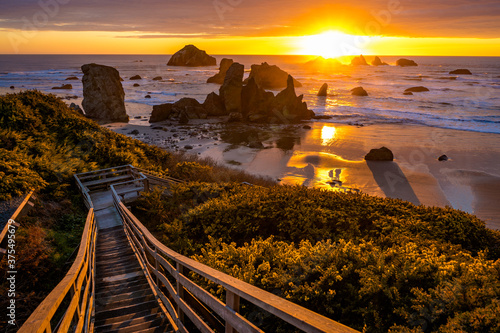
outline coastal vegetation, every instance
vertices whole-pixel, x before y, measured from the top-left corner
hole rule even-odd
[[[372,332],[500,332],[500,233],[486,228],[484,222],[471,215],[449,208],[423,207],[399,200],[373,197],[362,194],[348,194],[296,186],[274,186],[273,182],[186,155],[170,153],[106,129],[70,109],[58,98],[35,91],[0,96],[0,200],[8,200],[35,188],[39,199],[33,212],[23,219],[17,235],[19,286],[18,323],[22,323],[63,275],[71,260],[71,254],[78,244],[86,214],[83,202],[73,180],[73,174],[118,165],[130,164],[189,181],[174,186],[168,198],[158,189],[145,194],[133,204],[133,212],[166,245],[185,255],[361,331]],[[270,332],[288,331],[286,327],[264,314],[257,314],[249,304],[243,304],[242,312]],[[222,290],[200,279],[210,292],[223,298]],[[1,284],[0,293],[4,294],[6,286]],[[5,273],[5,260],[0,268]]]

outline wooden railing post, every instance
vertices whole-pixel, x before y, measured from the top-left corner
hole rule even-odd
[[[240,297],[232,292],[228,290],[226,290],[226,307],[231,309],[232,310],[237,313],[239,312],[240,304]],[[235,333],[237,332],[226,320],[225,331],[227,333]]]
[[[149,192],[150,190],[149,180],[147,178],[143,180],[144,188],[144,192]]]
[[[184,288],[182,284],[180,283],[178,279],[176,281],[177,293],[180,299],[184,299],[185,295],[184,294]],[[177,305],[177,310],[178,316],[181,322],[184,323],[184,313],[179,305]],[[178,262],[176,262],[176,269],[179,274],[184,274],[184,266],[183,266]]]

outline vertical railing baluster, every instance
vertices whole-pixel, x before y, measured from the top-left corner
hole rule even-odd
[[[178,277],[176,280],[177,293],[179,297],[179,299],[184,299],[184,288],[182,284],[180,283]],[[184,313],[181,309],[179,303],[177,306],[177,310],[178,316],[181,322],[184,323]],[[180,274],[184,274],[184,266],[182,265],[178,262],[176,262],[176,269],[179,275]]]
[[[230,308],[232,310],[237,313],[239,312],[240,304],[240,296],[239,296],[232,292],[228,290],[226,290],[226,307]],[[225,333],[236,333],[237,331],[226,321],[225,329]]]

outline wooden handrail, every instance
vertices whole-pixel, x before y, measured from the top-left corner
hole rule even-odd
[[[87,216],[85,227],[77,256],[73,264],[64,278],[42,302],[25,322],[18,332],[22,333],[63,332],[68,332],[71,326],[73,332],[93,332],[93,316],[95,304],[94,292],[95,260],[95,248],[97,232],[93,209],[91,208]],[[55,314],[61,307],[62,302],[69,293],[70,295],[70,302],[58,324],[54,329],[51,323]]]
[[[143,267],[149,268],[145,272],[164,306],[168,311],[175,324],[181,331],[185,331],[183,316],[187,316],[201,332],[215,332],[209,326],[190,305],[184,294],[188,292],[220,316],[225,322],[226,332],[263,332],[239,314],[239,300],[242,298],[306,332],[358,332],[348,327],[268,292],[237,279],[175,252],[158,241],[140,221],[128,210],[121,200],[113,185],[110,185],[115,205],[123,219],[126,233],[130,243]],[[190,280],[184,272],[190,270],[207,279],[225,288],[226,292],[226,305]],[[163,273],[167,273],[176,280],[176,286],[172,285]],[[168,295],[164,294],[163,290],[168,290]],[[168,260],[174,261],[174,266]],[[153,258],[151,263],[148,257]]]
[[[30,200],[33,195],[34,191],[34,189],[32,189],[25,197],[21,203],[6,223],[0,234],[0,244],[2,243],[6,235],[11,224],[10,221],[16,221],[16,220]]]

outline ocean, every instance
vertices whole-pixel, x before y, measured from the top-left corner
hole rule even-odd
[[[277,65],[294,76],[304,86],[296,88],[297,94],[303,94],[309,108],[319,115],[331,116],[326,122],[357,125],[385,124],[417,124],[427,126],[476,132],[500,134],[500,57],[404,57],[418,62],[418,67],[394,67],[396,60],[403,57],[381,56],[382,60],[391,66],[342,66],[326,72],[319,71],[304,64],[313,57],[303,56],[266,56],[218,55],[218,64],[223,57],[230,58],[245,65],[247,75],[252,64],[259,64],[265,61],[272,65]],[[206,83],[207,78],[218,72],[218,66],[194,68],[167,67],[169,55],[0,55],[0,87],[13,87],[27,89],[36,89],[47,92],[53,92],[52,87],[69,83],[73,85],[73,90],[55,90],[70,95],[83,96],[81,80],[65,81],[66,77],[75,76],[81,79],[81,65],[91,62],[112,66],[119,70],[126,96],[126,102],[153,105],[175,101],[183,97],[193,97],[202,103],[208,93],[219,90],[219,85]],[[416,86],[426,86],[430,92],[416,93],[411,96],[403,95],[403,90]],[[350,89],[361,85],[368,93],[368,97],[351,96]],[[327,98],[315,96],[322,83],[328,83],[330,94]],[[474,75],[450,75],[449,71],[467,67]],[[128,79],[134,75],[140,75],[143,80],[133,81]],[[162,81],[152,81],[155,76],[162,76]],[[374,57],[366,56],[367,61],[371,62]],[[133,87],[134,83],[138,83],[140,87]],[[144,97],[150,95],[150,99]]]

